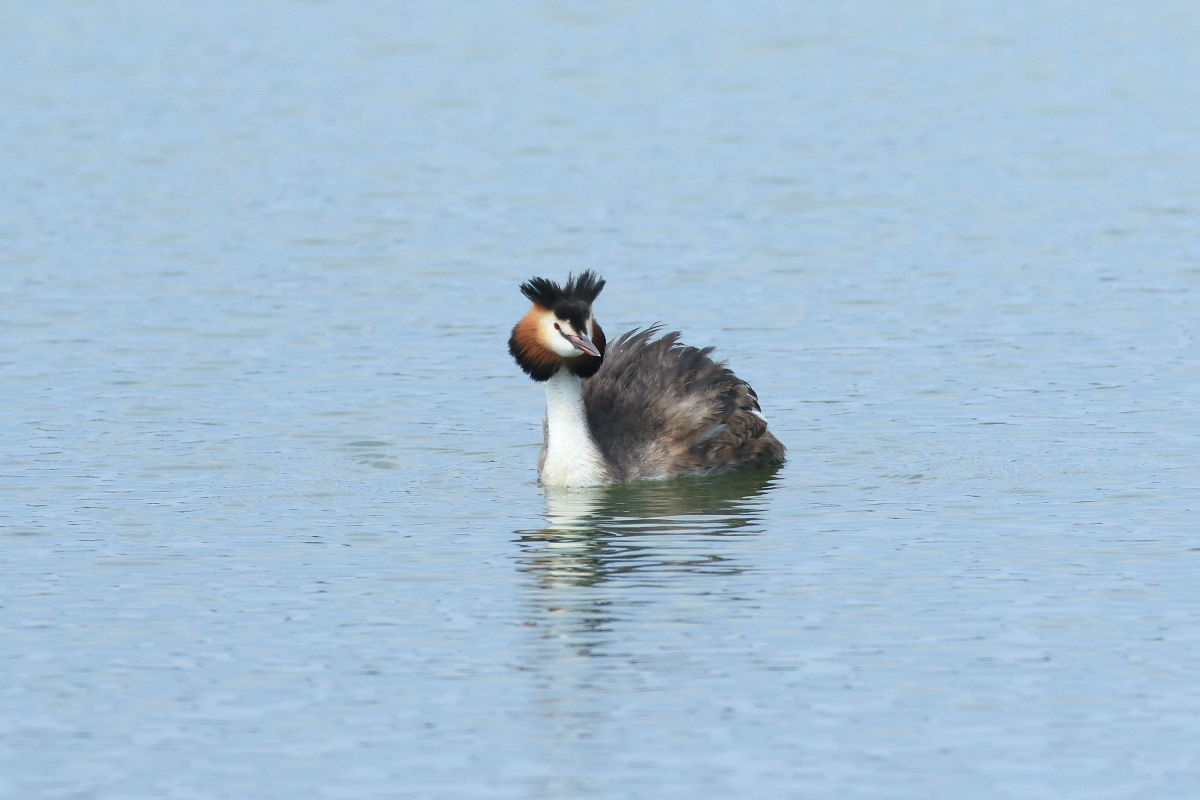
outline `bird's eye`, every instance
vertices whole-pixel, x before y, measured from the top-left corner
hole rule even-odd
[[[561,326],[557,323],[555,323],[554,326],[555,330],[561,332]]]

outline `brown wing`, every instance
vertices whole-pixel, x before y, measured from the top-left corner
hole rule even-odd
[[[670,332],[654,340],[658,327],[628,332],[608,346],[601,369],[584,383],[584,397],[592,433],[618,481],[690,475],[700,475],[781,463],[785,454],[783,446],[768,430],[753,389],[724,365],[709,358],[712,348],[695,348],[678,343],[679,332]]]

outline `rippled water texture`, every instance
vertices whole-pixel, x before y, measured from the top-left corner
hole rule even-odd
[[[1200,7],[1193,2],[909,3],[109,3],[8,1],[1,7],[0,204],[0,797],[116,800],[266,798],[1186,798],[1200,785],[1200,599],[1197,324],[1200,319]],[[791,460],[777,473],[573,492],[543,492],[534,481],[543,397],[504,353],[508,330],[525,308],[518,282],[590,267],[610,280],[596,311],[610,334],[659,320],[694,344],[714,346],[755,389]]]

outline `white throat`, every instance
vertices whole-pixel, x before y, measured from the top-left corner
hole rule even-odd
[[[538,477],[545,486],[589,486],[610,483],[602,456],[593,439],[588,426],[582,392],[582,380],[563,367],[557,373],[544,383],[547,403],[545,438]]]

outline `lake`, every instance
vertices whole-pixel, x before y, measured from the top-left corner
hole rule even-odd
[[[385,798],[1185,798],[1200,781],[1200,593],[1200,366],[1200,6],[1190,2],[912,3],[331,3],[318,0],[132,4],[9,1],[0,11],[4,63],[0,219],[0,561],[0,797],[32,799]],[[535,482],[544,395],[507,357],[507,332],[527,308],[518,283],[592,267],[609,281],[595,309],[609,336],[658,320],[721,357],[754,386],[790,460],[776,472],[595,489],[545,491]]]

